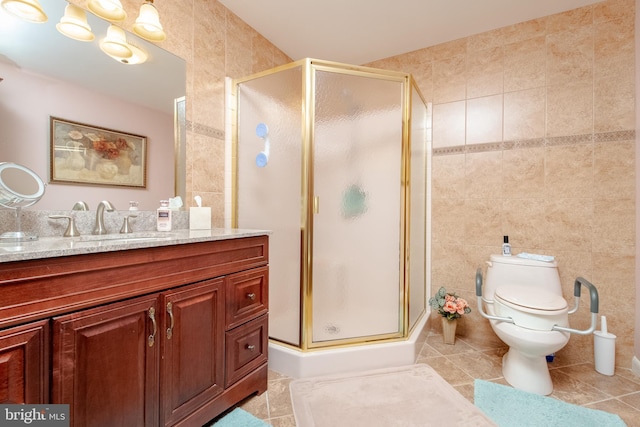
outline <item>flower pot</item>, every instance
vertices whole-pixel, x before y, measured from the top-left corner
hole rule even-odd
[[[455,339],[457,323],[457,319],[453,319],[449,320],[443,316],[442,321],[442,330],[443,340],[445,344],[455,345]]]

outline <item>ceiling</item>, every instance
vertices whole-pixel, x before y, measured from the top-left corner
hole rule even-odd
[[[358,65],[514,24],[600,2],[600,0],[321,0],[218,0],[294,60],[309,57]]]

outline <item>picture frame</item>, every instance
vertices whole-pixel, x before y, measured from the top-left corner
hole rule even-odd
[[[147,166],[147,138],[143,136],[105,128],[50,116],[50,183],[65,183],[146,188]]]

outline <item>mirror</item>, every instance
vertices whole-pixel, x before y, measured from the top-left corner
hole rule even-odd
[[[71,121],[146,137],[148,142],[147,163],[147,188],[124,188],[120,187],[51,183],[39,205],[42,210],[68,210],[79,200],[84,200],[93,208],[100,200],[108,199],[119,209],[125,210],[131,200],[138,201],[141,210],[156,209],[159,200],[176,196],[176,183],[184,179],[174,174],[176,162],[175,151],[183,142],[176,141],[177,137],[184,136],[185,116],[176,112],[184,109],[184,98],[186,91],[186,65],[184,60],[130,33],[126,34],[127,42],[146,53],[148,59],[142,64],[130,65],[119,62],[108,56],[99,48],[100,41],[106,36],[109,23],[87,12],[88,22],[95,37],[94,41],[86,42],[74,40],[61,34],[55,27],[63,15],[67,2],[62,0],[49,0],[41,3],[48,17],[47,23],[38,24],[26,22],[12,16],[0,8],[0,161],[25,165],[41,177],[50,177],[50,117],[58,117]]]
[[[40,200],[44,194],[45,184],[37,174],[31,170],[23,166],[9,162],[0,163],[0,206],[15,210],[15,231],[6,232],[0,235],[0,241],[12,241],[35,240],[38,236],[29,236],[21,231],[20,214],[21,208],[31,206]]]
[[[29,169],[23,166],[9,162],[0,163],[0,205],[8,208],[25,207],[29,206],[37,202],[43,196],[45,185],[38,175]]]

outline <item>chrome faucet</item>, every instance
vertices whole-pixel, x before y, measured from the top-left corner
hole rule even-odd
[[[105,200],[106,201],[101,201],[98,205],[96,213],[96,220],[93,232],[94,235],[98,235],[107,234],[107,231],[104,225],[104,211],[105,209],[109,212],[116,210],[110,202]]]

